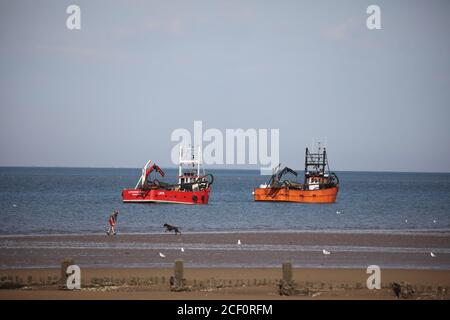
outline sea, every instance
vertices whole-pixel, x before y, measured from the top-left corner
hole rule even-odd
[[[107,228],[107,220],[113,210],[119,210],[118,231],[122,233],[162,233],[164,223],[180,226],[183,232],[266,232],[276,231],[389,232],[450,231],[450,173],[349,172],[336,172],[340,180],[340,189],[335,204],[315,204],[254,202],[252,198],[253,189],[268,180],[268,176],[261,176],[257,170],[209,170],[215,177],[208,205],[195,205],[138,203],[126,204],[121,201],[121,189],[134,187],[141,173],[140,169],[82,168],[1,167],[0,172],[0,235],[81,234],[104,234]],[[165,182],[175,182],[177,173],[175,169],[167,169]]]

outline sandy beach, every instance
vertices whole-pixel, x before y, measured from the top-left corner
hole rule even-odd
[[[164,268],[152,269],[82,269],[82,285],[80,290],[58,290],[59,269],[25,269],[1,270],[1,276],[25,282],[24,286],[20,288],[0,290],[0,299],[166,299],[170,300],[187,299],[248,299],[252,300],[295,299],[397,299],[391,288],[391,282],[408,283],[415,292],[407,299],[449,299],[450,278],[448,270],[382,270],[382,286],[380,290],[370,290],[366,288],[366,280],[368,276],[365,269],[294,269],[293,277],[297,287],[301,289],[308,288],[309,293],[281,297],[278,290],[278,283],[282,276],[281,268],[248,268],[244,269],[230,268],[205,268],[185,269],[185,276],[189,290],[180,292],[170,292],[169,278],[173,273],[173,269]]]
[[[409,299],[448,299],[448,289],[450,285],[450,235],[445,232],[388,233],[332,232],[245,232],[239,233],[188,233],[176,236],[172,234],[133,234],[112,236],[96,235],[0,236],[0,278],[1,282],[0,299],[396,299],[391,287],[394,282],[410,287],[414,294]],[[61,260],[71,258],[81,269],[81,290],[59,290]],[[281,297],[278,283],[282,279],[281,264],[287,260],[293,264],[293,280],[300,293]],[[174,292],[170,290],[170,278],[174,273],[174,262],[177,258],[184,261],[185,290]],[[370,265],[378,265],[381,269],[381,290],[370,290],[366,288],[367,273],[366,268]],[[331,255],[323,255],[322,249],[330,250]],[[166,258],[161,258],[159,253],[163,253]],[[431,250],[436,257],[430,257]]]

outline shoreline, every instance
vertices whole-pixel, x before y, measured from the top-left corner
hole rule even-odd
[[[295,267],[326,269],[331,268],[339,269],[365,266],[375,264],[383,268],[396,269],[419,269],[450,270],[450,233],[436,234],[380,234],[301,232],[263,232],[253,233],[249,232],[237,233],[185,233],[176,236],[168,233],[144,234],[118,234],[117,236],[91,235],[5,236],[0,237],[0,269],[58,267],[62,259],[73,258],[81,267],[98,268],[120,267],[125,268],[167,268],[176,259],[183,259],[188,267],[219,268],[236,268],[275,267],[286,261],[291,261]],[[322,249],[330,250],[331,255],[323,255]],[[159,255],[160,251],[165,254],[164,260]],[[241,239],[242,245],[236,243]]]
[[[188,230],[183,232],[184,235],[223,234],[281,234],[279,233],[288,234],[345,234],[374,235],[384,234],[395,235],[425,235],[446,236],[450,236],[450,229],[441,228],[441,229],[369,229],[343,229],[301,230],[286,229],[284,230],[232,230],[228,231],[224,230],[210,231],[192,231]],[[104,236],[106,232],[89,232],[83,233],[75,232],[73,233],[50,233],[10,234],[0,234],[0,239],[5,238],[38,237],[55,237],[78,236]],[[156,231],[142,232],[120,232],[119,230],[118,235],[127,236],[163,235],[167,235],[167,232]]]

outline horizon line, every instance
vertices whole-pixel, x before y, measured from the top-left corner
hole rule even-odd
[[[143,168],[137,167],[114,167],[92,166],[41,166],[37,165],[31,166],[20,166],[4,165],[0,165],[0,168],[29,168],[52,169],[133,169],[140,170]],[[450,171],[407,171],[385,170],[332,170],[335,172],[357,172],[380,173],[431,173],[435,174],[439,173],[444,174],[450,174]],[[221,170],[250,171],[260,171],[260,169],[232,168],[212,168],[208,170]],[[165,169],[178,169],[178,166],[170,166]],[[302,169],[293,169],[296,171],[305,171]],[[208,171],[207,169],[204,170]]]

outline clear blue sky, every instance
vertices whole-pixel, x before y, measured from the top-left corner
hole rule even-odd
[[[50,166],[139,167],[150,158],[165,166],[170,165],[171,133],[176,128],[192,129],[194,120],[203,120],[205,128],[280,128],[281,162],[301,169],[305,147],[315,137],[328,136],[329,156],[333,170],[450,171],[450,1],[383,1],[377,0],[331,1],[190,1],[18,1],[0,0],[0,166]],[[371,3],[381,6],[382,30],[369,31],[366,27],[366,9]],[[71,31],[66,28],[66,9],[71,3],[81,6],[81,31]]]

